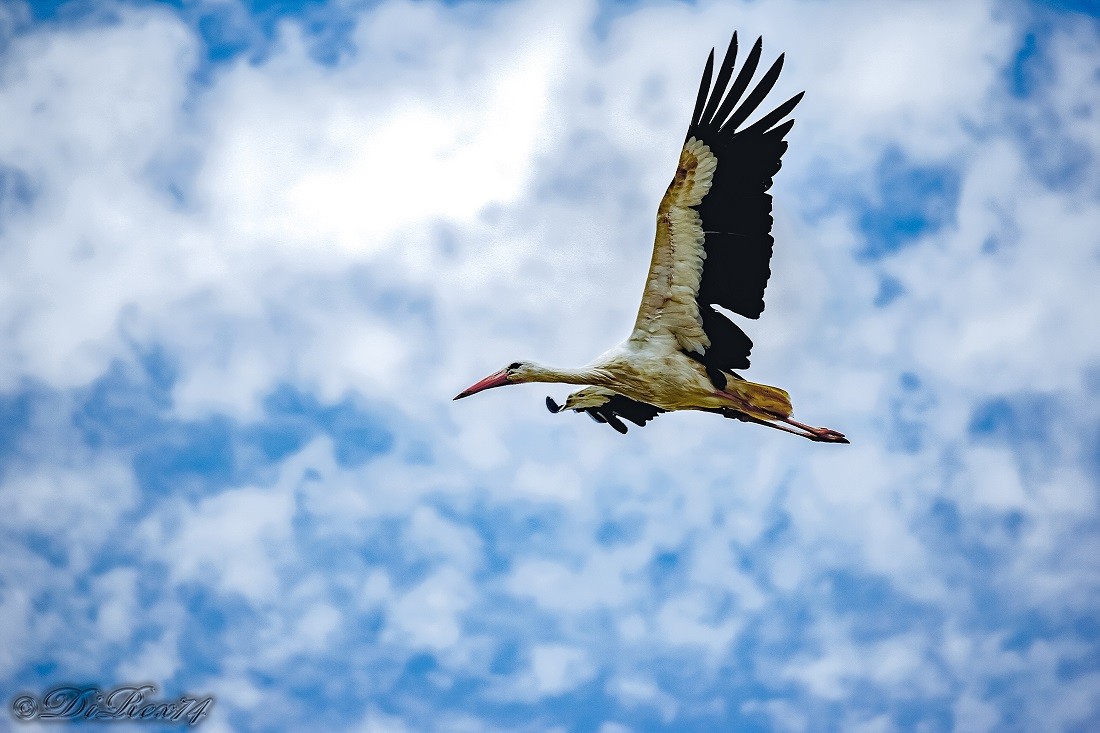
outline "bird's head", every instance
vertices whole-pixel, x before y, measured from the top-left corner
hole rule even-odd
[[[512,384],[536,381],[540,371],[536,364],[529,362],[513,362],[506,367],[488,376],[474,384],[453,398],[457,400],[491,388]]]

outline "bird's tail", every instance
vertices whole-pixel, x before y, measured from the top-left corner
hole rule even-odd
[[[754,417],[764,420],[773,420],[777,417],[789,417],[792,413],[793,409],[789,394],[780,388],[748,381],[731,379],[727,383],[725,391],[738,395],[747,405],[741,410]]]

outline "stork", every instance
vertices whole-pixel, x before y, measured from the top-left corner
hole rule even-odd
[[[794,421],[790,397],[783,389],[746,380],[733,371],[748,369],[752,340],[716,306],[755,320],[762,312],[773,243],[770,188],[788,143],[783,139],[795,121],[787,118],[805,93],[795,95],[752,124],[742,127],[776,83],[784,61],[781,54],[746,96],[762,53],[762,39],[757,40],[736,76],[737,36],[735,31],[713,85],[714,48],[707,59],[694,110],[674,176],[658,208],[652,259],[634,328],[628,339],[579,369],[552,368],[525,361],[514,362],[461,392],[455,400],[495,387],[532,382],[561,383],[587,386],[569,395],[562,406],[547,396],[546,407],[556,413],[568,409],[585,413],[623,433],[628,430],[620,417],[642,426],[662,412],[688,409],[715,412],[725,417],[761,424],[821,442],[848,443],[843,433]]]

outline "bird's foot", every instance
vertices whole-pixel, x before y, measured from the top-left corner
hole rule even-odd
[[[849,444],[850,442],[843,433],[828,428],[820,427],[814,427],[800,422],[789,417],[778,415],[776,417],[783,422],[805,432],[799,434],[811,440],[818,442],[825,442]]]
[[[820,442],[828,442],[849,444],[850,442],[843,433],[827,428],[811,428],[808,429],[812,435],[811,439]]]

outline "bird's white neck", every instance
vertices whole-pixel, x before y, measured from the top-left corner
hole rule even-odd
[[[584,385],[607,386],[610,377],[601,370],[589,368],[581,368],[575,369],[551,367],[533,364],[528,369],[522,380],[523,382],[562,383],[576,385]]]

